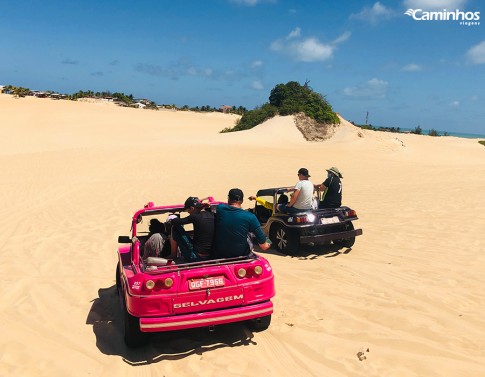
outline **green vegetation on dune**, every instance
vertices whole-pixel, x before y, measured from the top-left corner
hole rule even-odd
[[[269,97],[269,102],[253,110],[246,112],[237,122],[233,128],[226,128],[220,132],[230,132],[250,129],[277,115],[291,115],[303,113],[317,122],[323,124],[336,124],[340,123],[339,118],[330,105],[321,94],[315,92],[308,86],[308,82],[301,86],[298,82],[291,81],[286,84],[278,84],[272,90]]]

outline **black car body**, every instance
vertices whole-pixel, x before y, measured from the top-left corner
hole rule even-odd
[[[356,236],[362,235],[362,229],[354,229],[353,222],[358,219],[356,211],[346,206],[336,208],[314,209],[295,214],[288,214],[279,212],[274,204],[273,209],[267,208],[256,201],[255,207],[251,209],[260,222],[263,232],[272,242],[276,249],[286,254],[293,254],[297,252],[300,244],[328,244],[332,243],[339,246],[350,248],[354,244]],[[277,203],[280,196],[292,190],[289,186],[274,188],[262,189],[257,192],[257,197],[263,199],[272,204]],[[320,193],[316,190],[316,201],[320,199]]]

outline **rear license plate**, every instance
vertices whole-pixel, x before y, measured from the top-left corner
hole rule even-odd
[[[220,276],[216,277],[212,277],[199,279],[194,279],[189,281],[189,289],[192,290],[211,288],[217,287],[224,286],[224,277]]]
[[[330,218],[321,218],[320,221],[321,224],[330,224],[339,223],[339,219],[338,216],[334,216]]]

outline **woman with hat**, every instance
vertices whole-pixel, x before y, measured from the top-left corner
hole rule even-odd
[[[325,170],[328,172],[327,177],[323,183],[318,185],[315,185],[315,189],[320,189],[323,193],[321,200],[319,204],[319,208],[336,208],[341,206],[342,198],[342,184],[340,179],[343,177],[339,170],[335,166]]]

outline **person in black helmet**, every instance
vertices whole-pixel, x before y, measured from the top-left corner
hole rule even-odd
[[[215,222],[214,213],[210,210],[210,206],[206,203],[204,203],[196,197],[190,197],[185,201],[184,208],[190,215],[182,218],[176,216],[170,220],[171,230],[171,253],[170,258],[175,259],[178,247],[184,259],[190,262],[202,260],[210,258],[214,238]],[[183,227],[186,224],[193,224],[194,232],[192,240]]]

